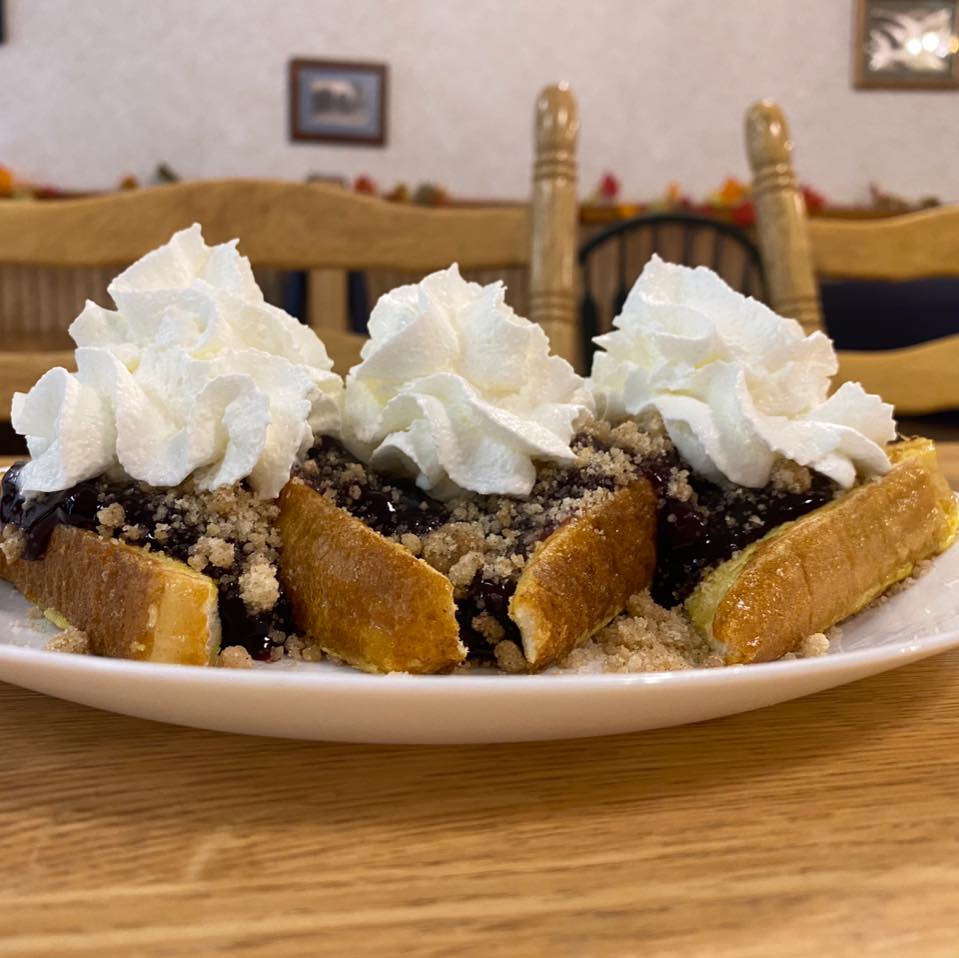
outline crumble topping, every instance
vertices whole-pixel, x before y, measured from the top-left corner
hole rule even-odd
[[[779,458],[773,466],[770,476],[770,483],[774,489],[790,493],[799,494],[805,493],[812,487],[813,479],[813,473],[809,468],[787,459]]]
[[[592,673],[622,673],[679,671],[697,668],[716,668],[724,665],[723,655],[705,637],[701,636],[680,608],[666,609],[655,602],[647,591],[630,597],[626,611],[584,644],[571,652],[554,670],[561,672]],[[787,660],[817,657],[828,653],[831,644],[830,637],[838,638],[840,631],[838,625],[827,633],[816,633],[805,638],[795,650],[782,657]]]
[[[190,481],[171,489],[159,489],[143,484],[119,485],[101,479],[97,484],[98,502],[103,503],[97,512],[98,531],[146,549],[159,551],[185,562],[195,570],[213,578],[221,592],[237,596],[252,617],[272,612],[279,602],[279,586],[276,575],[280,539],[275,523],[279,509],[275,502],[256,498],[253,492],[240,483],[212,491],[199,491]]]
[[[26,538],[23,532],[11,524],[0,527],[0,551],[8,563],[14,562],[22,556],[26,542]]]
[[[792,652],[788,653],[782,657],[784,660],[808,658],[818,657],[824,655],[829,651],[831,643],[830,638],[824,633],[815,633],[804,638],[798,647]]]
[[[235,544],[217,536],[203,535],[196,542],[187,561],[189,565],[197,571],[203,572],[209,564],[219,569],[228,569],[236,562]],[[167,528],[161,541],[170,541],[169,528]],[[219,524],[211,523],[207,528],[215,526],[219,532]],[[124,526],[124,534],[130,527]]]
[[[685,615],[678,609],[666,609],[656,603],[647,591],[633,596],[628,600],[626,611],[584,644],[571,652],[556,668],[560,671],[581,672],[655,672],[717,667],[723,664],[722,656],[714,650],[708,640],[699,634]]]
[[[241,669],[248,669],[253,667],[254,661],[250,654],[244,647],[236,645],[230,645],[221,650],[217,658],[217,665],[224,668]]]
[[[126,521],[125,512],[122,506],[119,502],[114,502],[98,510],[96,518],[98,522],[98,532],[101,536],[112,537],[115,530],[124,526]]]
[[[263,613],[272,610],[278,602],[280,592],[276,566],[268,557],[260,553],[256,553],[250,559],[245,571],[241,573],[238,580],[240,596],[247,608],[255,613]],[[232,545],[230,551],[232,556]]]
[[[324,658],[324,652],[320,646],[312,643],[308,638],[297,636],[291,636],[286,639],[284,646],[286,657],[296,661],[319,662]]]
[[[75,654],[90,654],[89,640],[86,633],[75,628],[69,627],[50,639],[44,648],[49,651],[63,652]]]

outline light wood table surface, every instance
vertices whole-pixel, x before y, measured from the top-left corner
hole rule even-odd
[[[107,714],[0,684],[0,955],[160,956],[489,955],[904,956],[959,955],[959,651],[784,705],[699,725],[602,739],[502,746],[399,748],[264,740],[173,727]],[[944,450],[954,480],[959,480],[959,445]]]

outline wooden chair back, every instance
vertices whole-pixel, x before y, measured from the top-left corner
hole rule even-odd
[[[169,239],[174,232],[199,221],[209,244],[240,237],[240,249],[258,267],[320,271],[365,268],[408,270],[422,274],[457,261],[463,269],[523,266],[529,269],[529,318],[543,325],[556,351],[578,365],[574,280],[577,228],[576,161],[579,110],[566,84],[547,87],[537,99],[535,111],[535,157],[532,169],[531,205],[477,208],[435,209],[371,199],[331,185],[247,180],[192,182],[74,200],[0,202],[0,266],[123,267]],[[27,389],[47,367],[72,364],[72,352],[31,349],[28,313],[21,330],[5,330],[0,349],[0,418],[4,418],[14,391]],[[345,327],[335,328],[313,317],[337,369],[343,373],[357,361],[363,339]],[[63,316],[64,327],[74,317]]]
[[[580,326],[583,338],[583,356],[590,357],[595,348],[591,338],[611,328],[612,320],[621,310],[631,287],[649,258],[656,252],[669,261],[692,266],[705,265],[717,272],[735,289],[761,299],[765,297],[765,285],[759,250],[747,233],[738,227],[713,218],[685,212],[645,214],[617,223],[599,232],[581,245],[578,256],[581,273],[582,293],[580,309]],[[601,302],[602,290],[614,290],[611,302]]]
[[[745,125],[746,148],[752,172],[758,242],[764,265],[770,303],[780,313],[797,319],[807,331],[824,328],[816,276],[846,279],[903,281],[934,277],[959,277],[959,206],[943,207],[884,219],[855,221],[808,217],[793,165],[793,146],[784,114],[776,104],[764,99],[747,110]],[[839,381],[855,380],[894,404],[902,414],[920,414],[959,408],[959,334],[909,347],[874,351],[840,351]]]

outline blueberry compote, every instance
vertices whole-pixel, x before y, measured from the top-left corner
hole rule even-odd
[[[508,606],[517,585],[517,579],[492,580],[478,573],[468,585],[464,596],[458,601],[456,616],[460,631],[461,639],[468,649],[469,658],[476,661],[492,660],[495,656],[493,644],[474,624],[481,615],[489,616],[498,623],[502,631],[501,640],[509,640],[522,647],[521,635],[518,627],[509,616]]]
[[[123,508],[123,526],[110,530],[115,538],[125,538],[124,529],[137,528],[134,544],[185,562],[189,560],[199,539],[206,534],[207,517],[195,509],[187,511],[174,493],[141,485],[115,483],[104,479],[84,481],[66,490],[24,499],[17,487],[17,478],[24,464],[18,462],[3,476],[0,503],[0,523],[14,525],[24,533],[23,559],[41,559],[55,526],[63,524],[94,530],[101,526],[97,516],[104,507],[117,504]],[[274,656],[279,636],[293,633],[289,611],[282,597],[270,611],[254,613],[249,610],[241,597],[239,578],[243,552],[242,543],[235,543],[235,559],[231,564],[208,565],[202,570],[217,583],[218,605],[222,631],[222,646],[241,645],[256,659],[269,660]],[[193,493],[194,503],[201,497]]]
[[[72,525],[91,530],[96,527],[96,514],[99,508],[96,484],[91,481],[81,483],[63,491],[44,494],[25,501],[18,491],[18,477],[26,462],[21,461],[14,464],[3,475],[0,499],[0,525],[11,524],[20,529],[24,536],[22,557],[31,561],[40,558],[46,549],[50,537],[55,527],[60,524]]]
[[[380,534],[389,537],[400,537],[405,534],[424,535],[447,520],[447,513],[442,503],[429,498],[412,483],[401,479],[386,478],[362,465],[336,440],[324,436],[312,447],[302,473],[307,482],[332,497],[336,503]]]
[[[691,473],[688,481],[695,495],[683,500],[668,496],[669,478],[681,464],[673,455],[644,470],[660,496],[657,551],[657,564],[651,589],[652,599],[667,608],[682,602],[694,589],[705,572],[783,523],[797,518],[830,501],[836,495],[837,486],[823,476],[813,473],[810,485],[803,491],[791,491],[771,485],[756,489],[736,486],[722,487]]]

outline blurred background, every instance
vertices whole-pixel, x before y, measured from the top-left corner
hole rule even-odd
[[[959,199],[957,104],[955,95],[903,90],[862,92],[851,85],[854,15],[849,0],[605,0],[596,4],[570,0],[162,0],[96,0],[6,0],[6,42],[0,49],[0,162],[21,179],[67,189],[111,189],[127,174],[147,183],[162,162],[184,177],[256,176],[301,179],[311,174],[372,178],[382,190],[434,181],[459,198],[523,199],[529,190],[530,102],[545,83],[564,78],[576,92],[582,115],[580,191],[587,197],[607,171],[619,180],[621,197],[639,201],[661,197],[671,182],[694,198],[704,198],[728,177],[748,178],[741,133],[742,110],[759,96],[772,97],[784,108],[800,145],[800,178],[837,205],[871,204],[870,184],[913,201],[929,195],[948,201]],[[288,136],[288,60],[296,57],[382,62],[389,70],[388,136],[382,147],[291,142]]]
[[[15,247],[1,207],[46,204],[230,177],[323,183],[405,207],[518,210],[529,202],[534,152],[533,103],[546,83],[566,80],[579,105],[575,228],[577,361],[587,369],[592,337],[606,329],[649,255],[715,267],[731,284],[832,335],[841,351],[885,351],[946,343],[929,368],[909,353],[888,368],[933,369],[940,383],[959,354],[959,237],[959,225],[916,246],[911,234],[889,234],[892,245],[910,242],[913,256],[936,265],[887,276],[877,267],[829,270],[803,237],[823,223],[892,223],[959,201],[959,0],[609,0],[590,4],[568,0],[171,0],[97,0],[0,0],[0,246]],[[108,305],[106,285],[124,261],[81,265],[0,255],[0,366],[17,367],[17,356],[69,350],[67,327],[87,297]],[[317,328],[363,333],[370,307],[382,292],[419,274],[381,264],[373,267],[281,269],[254,262],[265,296]],[[757,217],[757,158],[751,164],[743,133],[746,110],[761,97],[778,102],[792,130],[794,177]],[[478,280],[506,279],[513,308],[531,316],[529,264],[514,259],[501,267],[465,270]],[[948,384],[916,407],[953,423],[959,388]],[[775,263],[788,261],[793,274],[783,286]],[[0,423],[0,444],[18,443]]]

